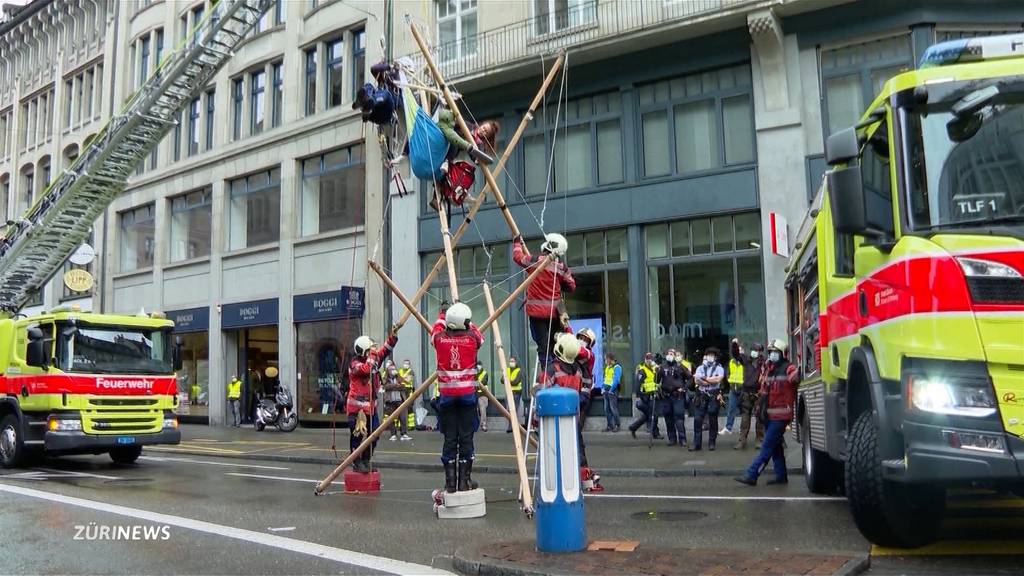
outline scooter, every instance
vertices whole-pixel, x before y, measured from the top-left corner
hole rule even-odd
[[[297,414],[293,409],[293,402],[291,394],[285,386],[279,386],[274,398],[263,397],[256,406],[254,427],[258,431],[262,431],[266,426],[275,425],[282,432],[292,432],[298,425]]]

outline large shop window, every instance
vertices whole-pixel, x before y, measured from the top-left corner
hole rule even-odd
[[[340,230],[362,225],[365,221],[365,161],[363,144],[336,150],[304,160],[302,165],[301,234],[307,236],[334,230]]]
[[[581,190],[609,184],[621,183],[624,179],[621,116],[621,96],[618,91],[570,100],[558,116],[558,126],[555,126],[556,115],[549,110],[546,129],[544,115],[538,115],[530,122],[530,131],[524,140],[524,157],[526,194],[532,196]],[[554,164],[552,185],[547,181],[549,161],[553,156]]]
[[[903,35],[830,49],[821,49],[820,56],[825,128],[829,134],[854,125],[886,81],[893,76],[913,67],[913,57],[909,33]]]
[[[207,332],[180,334],[182,349],[182,368],[178,373],[178,395],[187,394],[188,402],[187,410],[180,410],[181,414],[208,416],[209,394],[209,337]]]
[[[749,65],[743,64],[674,78],[639,86],[637,90],[641,119],[644,177],[656,177],[697,172],[733,165],[753,163],[755,158],[751,70]]]
[[[280,170],[276,168],[256,173],[230,182],[229,249],[234,250],[276,242],[280,235]]]
[[[746,344],[765,341],[765,300],[761,258],[757,246],[760,241],[760,221],[757,212],[720,217],[651,225],[646,228],[650,325],[652,350],[663,352],[670,347],[683,351],[689,359],[696,358],[703,349],[713,345],[727,351],[729,342],[734,336]]]
[[[120,213],[120,271],[125,272],[151,267],[154,262],[155,240],[155,204],[148,204],[131,210]]]
[[[357,319],[346,320],[339,319],[316,322],[301,323],[296,325],[299,384],[298,389],[298,406],[300,418],[329,420],[335,418],[344,419],[344,399],[347,392],[347,355],[355,340],[361,333],[361,321]]]
[[[212,191],[208,188],[171,198],[170,255],[170,261],[175,262],[208,256],[211,250],[212,218]]]

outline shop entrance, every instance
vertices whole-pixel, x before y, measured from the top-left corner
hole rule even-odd
[[[234,332],[237,345],[237,375],[242,381],[242,422],[252,424],[256,402],[264,395],[274,395],[279,384],[279,353],[278,330],[276,326],[268,326],[238,330]]]

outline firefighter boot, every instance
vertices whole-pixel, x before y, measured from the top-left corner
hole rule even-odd
[[[372,448],[369,448],[362,453],[361,458],[363,461],[363,467],[365,472],[369,473],[373,471],[371,463]]]
[[[465,491],[477,489],[478,484],[471,479],[472,460],[458,460],[458,491]]]
[[[456,493],[458,476],[457,475],[457,465],[455,461],[449,461],[444,463],[445,479],[445,492],[450,493]]]

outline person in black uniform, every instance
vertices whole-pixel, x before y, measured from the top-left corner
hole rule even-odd
[[[667,435],[667,446],[673,446],[677,443],[683,447],[687,446],[685,425],[686,391],[692,380],[692,375],[688,369],[679,362],[679,356],[675,349],[669,349],[665,355],[665,360],[656,373],[655,380],[658,385],[657,400],[662,409],[662,414],[665,418]]]

